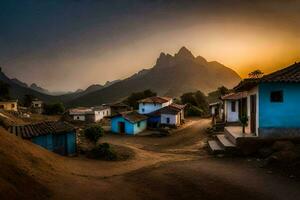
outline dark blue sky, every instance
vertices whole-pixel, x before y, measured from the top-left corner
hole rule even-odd
[[[71,90],[85,87],[93,83],[102,83],[106,81],[125,77],[143,68],[151,67],[161,51],[173,53],[182,46],[188,46],[196,55],[200,54],[209,59],[218,60],[243,73],[243,67],[247,68],[251,65],[260,65],[265,68],[272,64],[267,59],[256,62],[244,62],[240,61],[248,53],[257,49],[268,48],[272,49],[272,44],[278,47],[278,53],[267,56],[276,57],[281,54],[280,49],[291,51],[290,56],[284,55],[283,61],[278,60],[270,67],[276,67],[280,64],[284,64],[296,59],[295,42],[299,42],[299,25],[300,21],[299,8],[299,1],[288,0],[284,1],[275,0],[271,1],[247,1],[235,0],[207,1],[187,0],[183,1],[159,0],[121,0],[117,1],[91,0],[2,0],[0,4],[0,64],[6,73],[12,77],[16,77],[28,83],[35,82],[52,90]],[[233,50],[229,50],[231,54],[226,55],[229,47],[226,42],[235,45],[237,49],[246,51],[240,56]],[[267,38],[268,33],[272,35],[272,40]],[[249,43],[258,43],[250,48]]]

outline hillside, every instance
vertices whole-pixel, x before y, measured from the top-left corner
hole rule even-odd
[[[206,93],[214,90],[218,87],[223,85],[230,88],[237,84],[241,79],[237,73],[231,69],[215,61],[209,62],[200,56],[196,57],[187,49],[184,47],[180,49],[178,53],[173,56],[169,54],[161,53],[155,65],[150,69],[145,69],[124,80],[118,82],[110,86],[75,99],[69,102],[69,104],[75,106],[79,105],[83,106],[98,105],[102,103],[107,103],[119,100],[129,95],[133,92],[141,91],[146,89],[150,89],[156,92],[160,95],[174,96],[175,97],[187,92],[198,90],[200,90]]]
[[[0,127],[0,175],[0,199],[48,199],[51,194],[47,188],[43,183],[43,181],[52,179],[51,176],[55,176],[51,162],[57,162],[57,156],[27,141],[22,140],[13,135],[10,134]]]

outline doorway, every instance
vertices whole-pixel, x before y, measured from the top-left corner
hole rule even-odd
[[[256,135],[256,118],[257,108],[256,110],[257,104],[257,100],[256,100],[257,95],[251,95],[250,98],[250,112],[251,110],[250,115],[250,129],[251,133],[255,133]]]
[[[119,133],[124,134],[125,132],[125,123],[123,122],[118,122],[119,129]]]

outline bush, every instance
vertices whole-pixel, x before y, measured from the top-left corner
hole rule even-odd
[[[187,115],[190,116],[203,116],[204,114],[203,110],[195,106],[192,105],[188,107],[186,113],[187,111]]]
[[[113,160],[117,160],[117,155],[111,146],[107,143],[102,143],[104,144],[100,144],[93,149],[89,152],[88,157],[94,158],[96,159],[100,159],[112,161]]]
[[[98,143],[96,142],[100,139],[99,138],[103,136],[104,131],[101,126],[94,125],[89,127],[84,130],[84,134],[87,139],[94,143]]]

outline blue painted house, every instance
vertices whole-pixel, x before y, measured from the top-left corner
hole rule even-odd
[[[112,117],[111,122],[111,131],[114,133],[125,134],[130,135],[134,135],[139,133],[147,129],[147,117],[134,111],[128,111],[130,112],[126,112],[118,114]]]
[[[50,122],[46,122],[31,124],[16,126],[12,126],[7,130],[11,133],[24,139],[30,140],[34,143],[48,150],[56,153],[61,155],[70,156],[75,155],[77,150],[76,133],[76,131],[74,127],[64,122],[58,121],[54,121]]]
[[[242,91],[247,92],[247,96],[245,97],[245,101],[241,101],[246,105],[246,111],[249,121],[247,129],[247,132],[260,137],[287,137],[300,136],[300,67],[300,63],[296,63],[288,67],[257,79],[245,79],[234,89],[237,91]],[[245,106],[239,105],[240,109]]]

